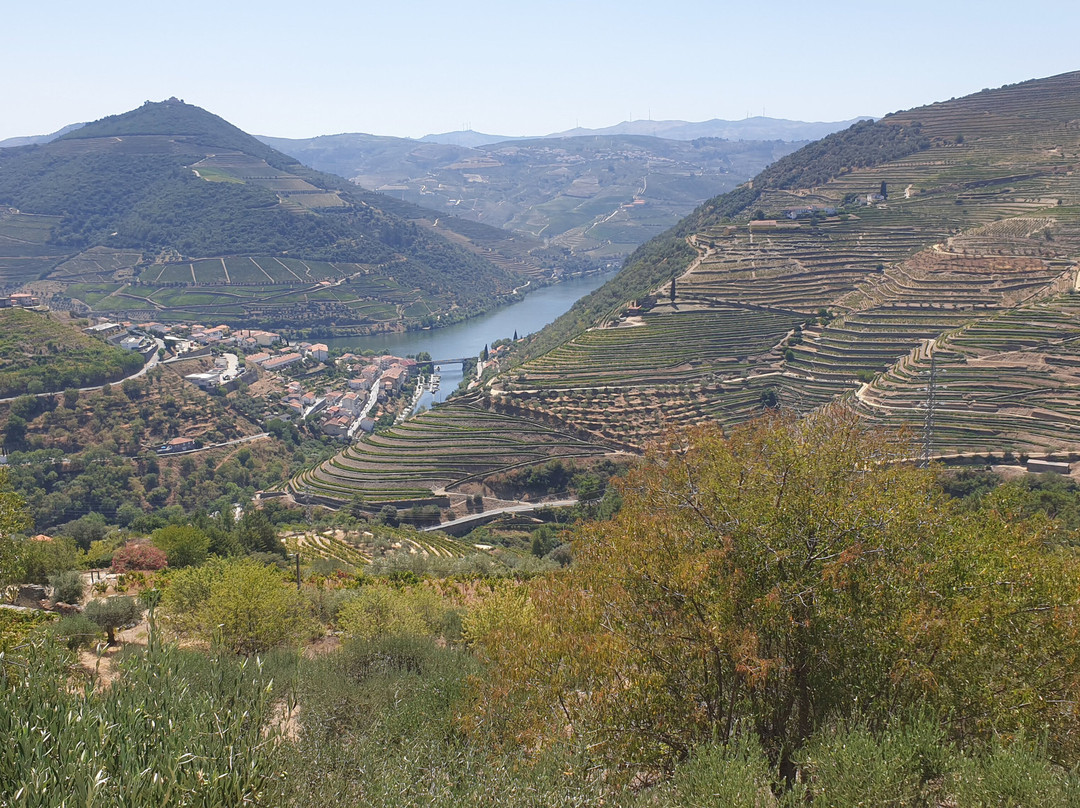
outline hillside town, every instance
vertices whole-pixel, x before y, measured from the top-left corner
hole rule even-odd
[[[409,384],[421,368],[416,359],[389,355],[333,354],[325,343],[303,341],[291,343],[276,332],[254,329],[233,329],[226,325],[207,326],[202,324],[169,325],[151,321],[140,323],[101,321],[83,330],[122,348],[150,355],[157,349],[160,360],[169,364],[202,359],[203,369],[183,375],[193,385],[208,392],[231,391],[261,379],[269,381],[267,397],[271,404],[266,417],[311,424],[327,437],[349,440],[360,431],[372,433],[382,417],[389,422],[408,413],[416,384]],[[187,438],[178,438],[158,448],[161,453],[189,451],[196,448]]]

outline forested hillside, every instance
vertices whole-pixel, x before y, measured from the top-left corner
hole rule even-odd
[[[9,283],[44,281],[61,306],[166,319],[190,319],[219,309],[235,322],[271,322],[274,315],[299,320],[330,312],[340,324],[379,328],[441,314],[456,316],[493,306],[531,275],[551,274],[538,261],[526,262],[527,248],[513,248],[509,258],[458,233],[452,241],[413,220],[424,216],[417,208],[396,213],[394,200],[362,191],[339,178],[308,169],[206,111],[173,99],[89,124],[49,144],[0,150],[0,204],[8,207],[0,274]],[[250,270],[215,279],[188,267],[202,259],[222,260],[232,257]],[[122,251],[126,264],[106,267],[78,255],[93,248]],[[282,271],[275,259],[322,262],[325,267]],[[336,294],[331,288],[358,277],[370,280],[359,289]],[[265,258],[269,267],[251,272],[247,257]],[[162,288],[191,290],[159,302]],[[275,290],[256,288],[268,283],[281,285]],[[54,271],[66,258],[70,263],[61,271]]]
[[[142,367],[144,359],[140,354],[110,345],[98,338],[88,336],[41,313],[19,309],[2,309],[0,313],[0,399],[29,393],[56,392],[66,389],[100,385],[130,375]]]

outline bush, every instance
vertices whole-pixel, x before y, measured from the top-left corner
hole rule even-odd
[[[72,540],[65,537],[58,537],[50,541],[25,540],[18,544],[16,569],[22,582],[44,584],[48,582],[51,576],[77,568],[79,564],[79,552]]]
[[[877,734],[861,723],[842,724],[824,729],[808,745],[801,763],[803,780],[807,783],[809,793],[820,802],[833,805],[939,805],[933,792],[940,787],[942,777],[953,762],[955,751],[947,741],[937,721],[928,718],[905,723],[897,721]],[[962,800],[961,805],[980,804]]]
[[[209,643],[216,640],[233,652],[246,655],[260,653],[276,647],[298,644],[310,636],[315,627],[311,614],[311,605],[276,567],[269,567],[249,558],[232,560],[215,560],[203,566],[181,570],[172,577],[163,597],[162,606],[166,623],[179,635]]]
[[[58,642],[65,645],[71,650],[76,650],[94,645],[101,636],[102,632],[99,624],[91,620],[83,614],[75,614],[62,617],[49,628],[49,634]]]
[[[53,601],[71,604],[77,604],[81,603],[85,589],[81,573],[73,569],[50,577],[50,584],[53,588]]]
[[[457,625],[456,613],[436,594],[423,586],[399,588],[382,584],[370,584],[359,589],[338,610],[338,622],[343,632],[351,637],[372,640],[394,637],[436,637],[454,633],[452,627]]]
[[[168,560],[166,552],[145,541],[135,541],[124,545],[115,552],[112,559],[111,567],[114,572],[122,573],[132,570],[159,570],[165,568]]]

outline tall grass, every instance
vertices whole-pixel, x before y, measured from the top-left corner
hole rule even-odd
[[[584,765],[567,755],[526,762],[521,755],[505,755],[480,746],[462,733],[455,718],[467,694],[470,680],[481,673],[475,660],[465,651],[441,647],[434,640],[398,637],[348,643],[339,653],[304,663],[298,685],[301,730],[295,742],[282,747],[282,765],[289,770],[289,778],[275,782],[271,798],[273,805],[330,808],[362,805],[374,808],[408,806],[596,806],[605,796],[605,788]]]
[[[119,663],[120,674],[110,683],[73,674],[68,653],[44,637],[0,659],[4,687],[0,692],[0,805],[27,808],[56,807],[217,806],[259,803],[268,784],[281,772],[274,759],[275,732],[267,730],[272,703],[272,684],[256,660],[199,657],[165,646],[129,654]]]

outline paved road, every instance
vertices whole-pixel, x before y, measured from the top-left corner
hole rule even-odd
[[[517,513],[528,512],[551,507],[568,507],[578,503],[578,499],[568,499],[515,505],[489,509],[481,513],[468,515],[450,522],[424,527],[422,532],[427,532],[456,527],[506,513]]]
[[[238,444],[262,439],[270,436],[268,432],[262,432],[220,443],[210,444],[194,449],[183,451],[161,453],[161,456],[168,457],[184,455]]]

